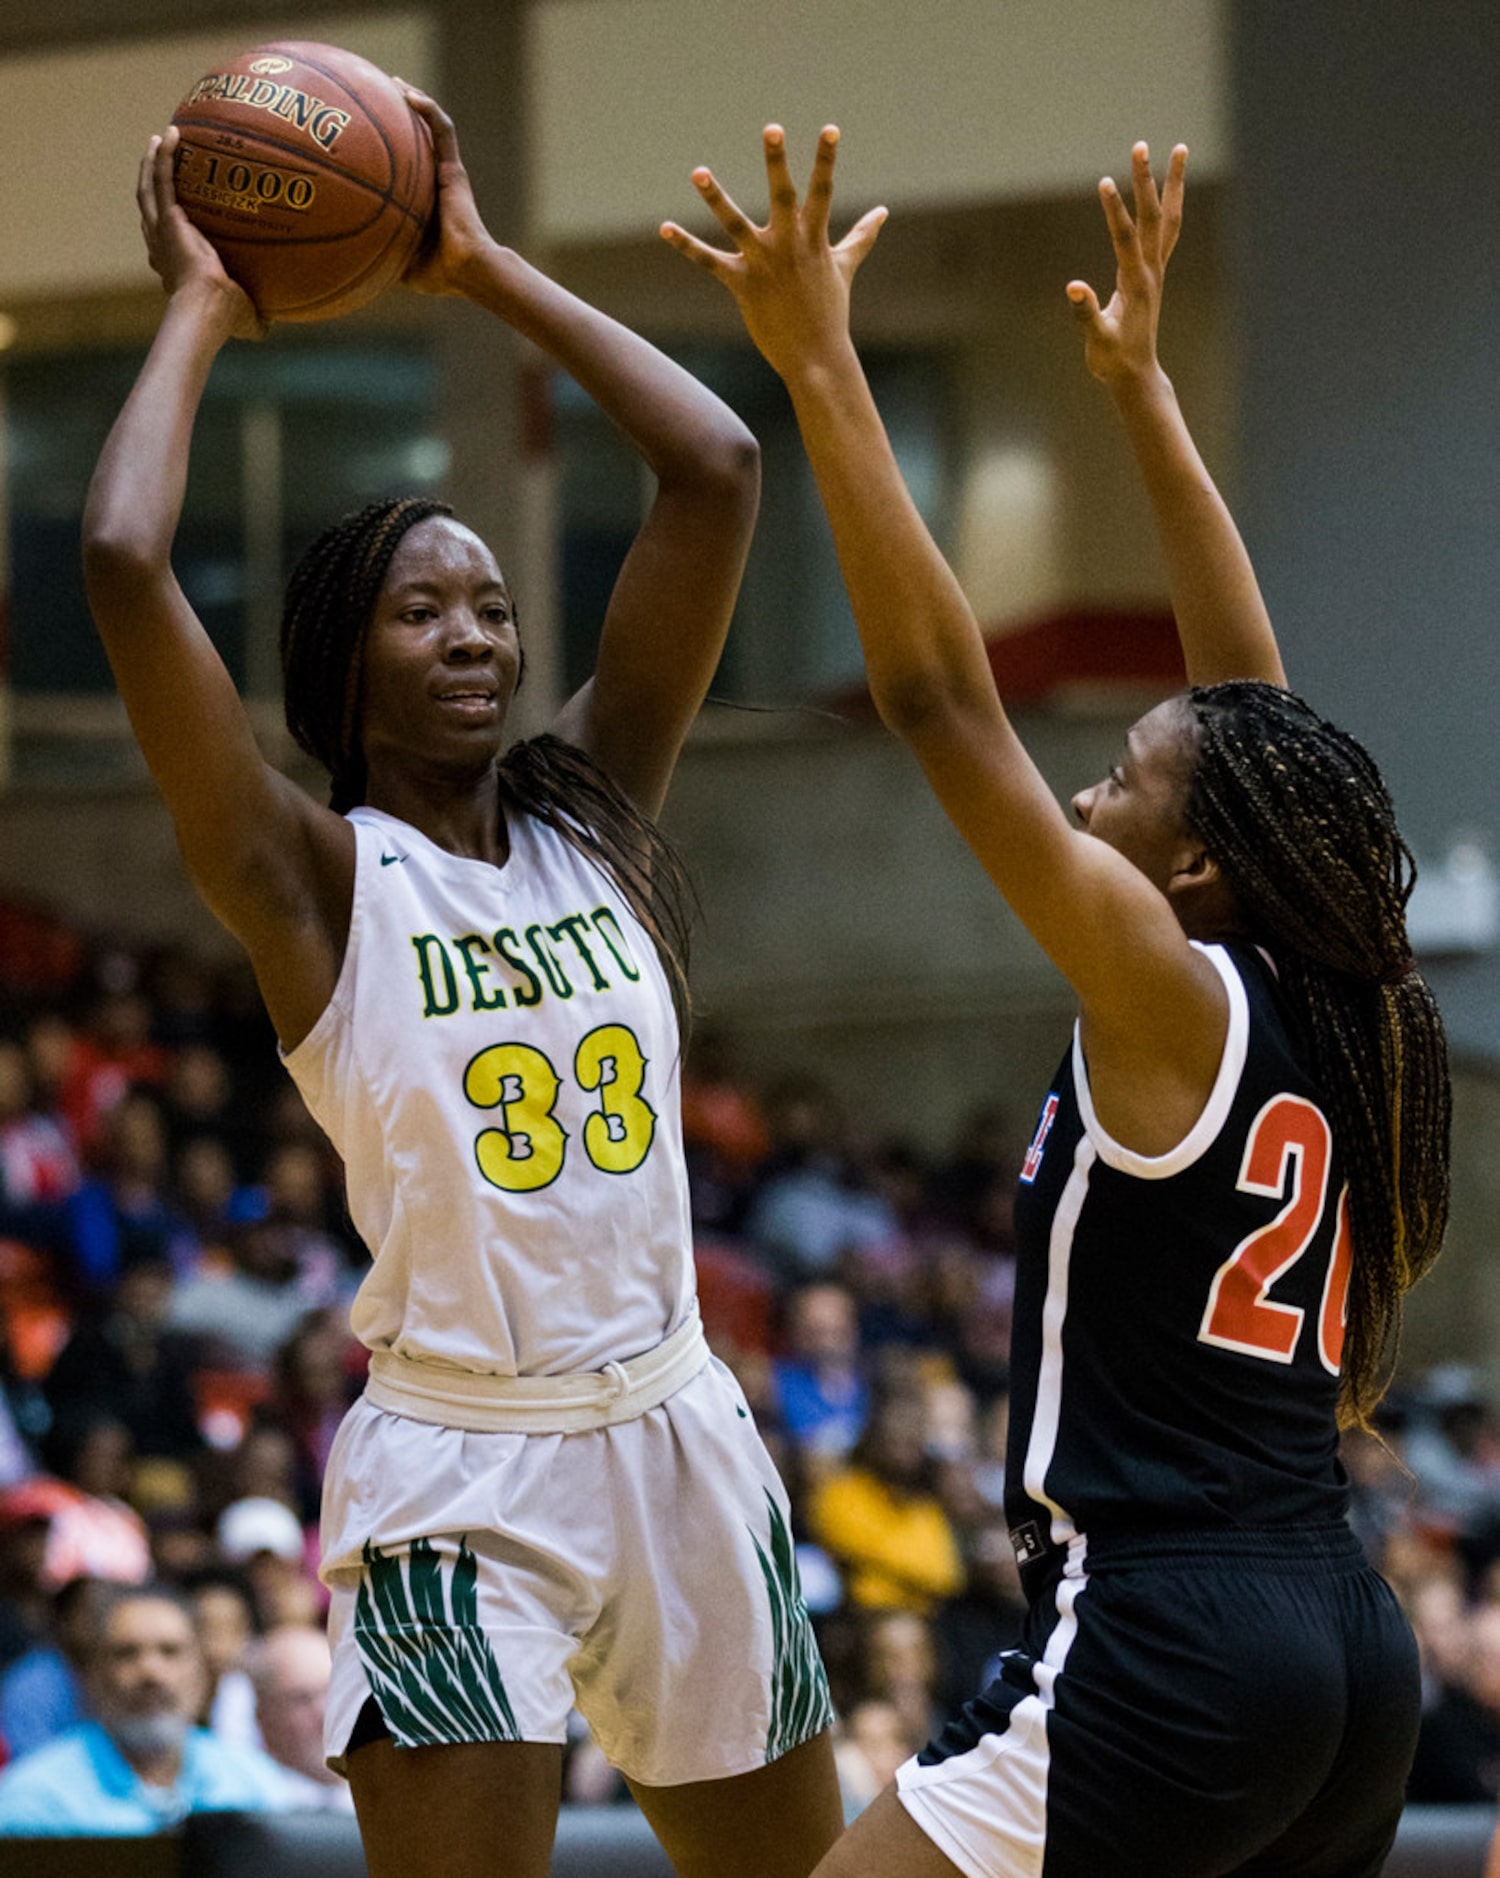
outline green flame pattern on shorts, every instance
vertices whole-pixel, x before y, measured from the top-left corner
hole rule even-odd
[[[826,1676],[803,1597],[790,1530],[776,1502],[767,1491],[770,1534],[770,1553],[752,1533],[769,1600],[773,1639],[772,1703],[765,1758],[769,1763],[832,1725],[834,1717]]]
[[[409,1545],[407,1573],[403,1574],[401,1554],[388,1556],[367,1542],[363,1554],[366,1569],[357,1592],[354,1633],[378,1707],[394,1741],[403,1746],[520,1740],[520,1733],[489,1640],[477,1621],[477,1560],[463,1540],[449,1573],[446,1599],[442,1561],[430,1538],[417,1538]]]

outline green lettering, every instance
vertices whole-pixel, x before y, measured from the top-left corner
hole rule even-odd
[[[477,1012],[504,1008],[507,1003],[504,991],[497,986],[487,988],[482,981],[489,975],[489,966],[473,957],[474,948],[486,953],[491,953],[491,945],[479,934],[469,934],[455,939],[453,943],[461,955],[471,990],[471,1008]]]
[[[621,969],[632,982],[639,982],[641,970],[634,960],[618,921],[610,908],[602,905],[593,910],[591,917],[594,927],[614,957]],[[614,937],[610,936],[613,928]]]
[[[519,941],[514,929],[499,929],[493,936],[495,949],[510,967],[525,979],[525,986],[515,985],[511,986],[511,994],[517,1007],[533,1007],[541,1001],[542,993],[541,981],[524,960],[509,949],[508,945],[518,945]]]
[[[412,943],[417,952],[419,972],[424,992],[424,1018],[449,1015],[457,1010],[459,1002],[457,983],[444,943],[436,934],[413,935]],[[433,974],[433,957],[441,968],[443,999],[439,998]]]
[[[570,938],[591,976],[593,988],[598,991],[610,989],[609,981],[602,976],[594,957],[583,937],[582,929],[587,925],[587,918],[580,913],[565,918],[546,929],[554,940],[560,940],[565,933]]]
[[[552,989],[559,998],[566,999],[573,997],[573,988],[556,957],[545,943],[543,936],[544,930],[538,923],[526,928],[524,936]]]

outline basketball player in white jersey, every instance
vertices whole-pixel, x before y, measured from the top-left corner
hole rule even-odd
[[[430,500],[381,502],[327,531],[293,574],[282,632],[289,726],[332,773],[331,807],[315,803],[262,760],[233,684],[173,576],[170,559],[202,386],[225,340],[257,333],[256,312],[179,210],[173,190],[174,133],[151,144],[137,190],[149,255],[170,296],[159,334],[99,462],[84,521],[89,602],[196,888],[249,953],[291,1073],[347,1163],[352,1216],[374,1260],[353,1316],[372,1357],[368,1387],[335,1443],[325,1489],[324,1574],[332,1593],[328,1755],[350,1777],[372,1878],[543,1878],[550,1862],[567,1717],[576,1701],[684,1875],[803,1878],[839,1832],[828,1695],[796,1577],[784,1495],[731,1376],[709,1357],[695,1310],[678,1088],[685,918],[680,880],[652,821],[721,651],[757,506],[758,456],[746,428],[685,371],[491,241],[477,213],[448,117],[415,92],[439,162],[440,238],[410,284],[471,299],[535,342],[591,394],[656,475],[657,493],[609,600],[594,679],[564,708],[555,733],[503,754],[505,714],[523,667],[513,599],[485,543]]]

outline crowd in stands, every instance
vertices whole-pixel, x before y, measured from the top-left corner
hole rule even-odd
[[[346,1326],[365,1256],[346,1218],[339,1167],[285,1074],[247,974],[169,948],[151,956],[56,935],[17,958],[0,909],[0,1759],[0,1832],[147,1831],[198,1806],[348,1807],[347,1787],[322,1765],[321,1718],[328,1668],[315,1544],[320,1478],[333,1432],[362,1383],[364,1356]],[[1003,1088],[943,1155],[851,1132],[830,1089],[805,1076],[758,1088],[705,1029],[685,1066],[684,1109],[701,1299],[710,1344],[737,1374],[793,1495],[801,1573],[841,1716],[837,1753],[851,1813],[983,1683],[1020,1628],[1022,1596],[1003,1511],[1013,1184],[1028,1121]],[[1420,1801],[1494,1801],[1500,1792],[1500,1415],[1474,1376],[1454,1368],[1400,1383],[1377,1434],[1347,1440],[1359,1535],[1402,1596],[1421,1643],[1427,1712],[1410,1792]],[[566,1797],[604,1805],[626,1797],[580,1722],[566,1762]]]

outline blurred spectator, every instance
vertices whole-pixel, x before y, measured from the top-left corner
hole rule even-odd
[[[87,1716],[86,1677],[109,1592],[103,1581],[81,1575],[66,1584],[52,1596],[48,1633],[0,1675],[0,1738],[11,1759],[19,1759],[84,1720]]]
[[[952,1326],[954,1367],[981,1407],[988,1408],[1006,1396],[1009,1388],[1011,1332],[1015,1277],[1014,1259],[1008,1256],[995,1255],[978,1257],[971,1270],[975,1282],[967,1297],[962,1314]]]
[[[178,1595],[157,1589],[117,1592],[103,1616],[88,1683],[94,1718],[81,1724],[13,1764],[0,1777],[0,1833],[12,1835],[139,1835],[157,1832],[192,1812],[211,1810],[267,1811],[285,1804],[285,1781],[276,1764],[254,1750],[227,1746],[193,1724],[204,1676],[190,1613]]]
[[[932,1630],[928,1619],[911,1610],[886,1609],[866,1613],[863,1670],[865,1692],[890,1703],[900,1716],[904,1734],[921,1745],[939,1731],[945,1717],[937,1702],[937,1662]]]
[[[991,1518],[976,1531],[967,1550],[966,1580],[962,1590],[939,1606],[933,1626],[938,1667],[937,1686],[939,1708],[951,1714],[979,1693],[998,1672],[998,1655],[1019,1643],[1027,1605],[1004,1516]]]
[[[24,1046],[32,1087],[34,1108],[55,1122],[75,1150],[79,1144],[63,1111],[63,1091],[77,1044],[77,1032],[59,1011],[42,1010],[34,1016],[25,1029]]]
[[[814,1078],[800,1077],[782,1082],[767,1103],[774,1145],[747,1217],[745,1232],[788,1279],[807,1281],[831,1275],[843,1254],[883,1243],[898,1234],[898,1220],[888,1203],[861,1180],[844,1153],[842,1118],[828,1089]]]
[[[1461,1685],[1444,1688],[1436,1703],[1423,1714],[1415,1757],[1408,1784],[1408,1800],[1419,1803],[1493,1803],[1500,1795],[1500,1604],[1484,1603],[1471,1613],[1467,1626],[1467,1649]]]
[[[927,1615],[939,1599],[955,1594],[964,1580],[954,1533],[932,1488],[932,1469],[925,1452],[925,1409],[920,1395],[896,1395],[879,1402],[848,1466],[830,1475],[813,1494],[811,1513],[812,1532],[843,1571],[851,1602],[865,1608],[899,1607]]]
[[[0,1309],[0,1491],[18,1483],[39,1470],[38,1443],[52,1420],[52,1412],[40,1387],[29,1375],[21,1375],[13,1353],[10,1323]],[[7,1242],[0,1238],[0,1271],[4,1271]]]
[[[33,1077],[25,1050],[15,1040],[0,1040],[0,1193],[8,1209],[58,1206],[80,1185],[81,1173],[71,1143],[58,1121],[37,1108]]]
[[[1350,1482],[1349,1522],[1372,1562],[1380,1566],[1389,1534],[1408,1522],[1415,1485],[1400,1455],[1382,1433],[1353,1427],[1342,1431],[1339,1453]]]
[[[882,1698],[868,1697],[856,1703],[835,1728],[834,1753],[846,1824],[859,1814],[894,1779],[897,1769],[924,1745],[924,1738],[914,1734],[895,1704]]]
[[[157,950],[147,965],[146,988],[152,1007],[151,1032],[156,1041],[172,1050],[199,1043],[213,1043],[216,1031],[215,990],[212,973],[202,959],[182,945],[170,943]]]
[[[168,1328],[172,1291],[172,1270],[164,1258],[150,1256],[136,1261],[122,1275],[112,1297],[98,1301],[78,1325],[45,1381],[45,1394],[59,1421],[89,1409],[110,1410],[128,1428],[139,1455],[188,1459],[201,1448],[193,1388],[193,1363],[187,1339]]]
[[[165,1262],[180,1276],[193,1268],[200,1248],[185,1217],[171,1204],[166,1189],[167,1158],[165,1129],[157,1099],[139,1090],[122,1095],[102,1119],[93,1162],[98,1171],[83,1183],[69,1201],[69,1217],[76,1271],[86,1286],[96,1289],[111,1287],[133,1265],[144,1261]]]
[[[961,1122],[951,1158],[932,1179],[929,1192],[939,1213],[977,1243],[998,1250],[1009,1250],[1008,1211],[1024,1147],[1006,1110],[990,1102],[971,1109]]]
[[[120,981],[106,988],[95,1003],[84,1031],[74,1036],[63,1073],[59,1097],[61,1109],[73,1139],[81,1151],[88,1154],[100,1138],[105,1119],[133,1087],[158,1087],[167,1079],[172,1055],[151,1039],[151,1007],[146,997],[134,986],[136,967],[118,954],[107,967]]]
[[[202,1360],[211,1365],[267,1371],[278,1348],[287,1341],[307,1310],[329,1306],[341,1296],[341,1262],[322,1237],[292,1223],[270,1217],[238,1223],[228,1235],[232,1264],[228,1270],[206,1268],[178,1288],[171,1305],[171,1326],[198,1339]]]
[[[265,1749],[288,1774],[289,1802],[295,1808],[353,1812],[353,1804],[348,1783],[329,1769],[324,1758],[323,1728],[327,1692],[331,1673],[331,1655],[324,1631],[311,1625],[282,1625],[249,1643],[242,1663],[255,1691],[257,1719]]]
[[[115,1583],[140,1584],[151,1570],[150,1548],[143,1522],[133,1509],[116,1499],[95,1497],[65,1479],[35,1475],[0,1494],[0,1637],[5,1632],[4,1603],[10,1598],[29,1632],[23,1648],[46,1632],[49,1596],[77,1576],[97,1576]],[[96,1450],[104,1459],[119,1438],[106,1430]],[[91,1461],[85,1471],[99,1472]]]
[[[251,1589],[258,1623],[265,1631],[282,1624],[315,1621],[319,1607],[318,1589],[308,1569],[306,1537],[295,1513],[280,1500],[259,1496],[234,1501],[220,1517],[215,1536],[224,1562],[242,1569]]]
[[[1417,1482],[1417,1503],[1423,1518],[1455,1532],[1477,1524],[1500,1503],[1500,1434],[1489,1398],[1474,1372],[1461,1364],[1443,1364],[1430,1372],[1422,1388],[1414,1393],[1402,1450]]]
[[[357,1392],[366,1353],[349,1332],[342,1312],[322,1310],[309,1312],[278,1351],[273,1364],[271,1411],[290,1440],[294,1454],[294,1483],[297,1507],[305,1524],[317,1520],[323,1475],[331,1445],[345,1414]]]
[[[241,1573],[229,1565],[196,1571],[185,1582],[204,1663],[204,1691],[196,1718],[222,1741],[261,1747],[254,1688],[242,1664],[243,1655],[257,1635],[255,1603],[249,1583]]]
[[[48,1553],[54,1508],[50,1482],[25,1481],[0,1493],[0,1671],[47,1638],[51,1595],[58,1587],[48,1574]]]
[[[1418,1644],[1422,1684],[1422,1707],[1424,1714],[1438,1707],[1450,1693],[1462,1689],[1466,1677],[1470,1644],[1469,1612],[1457,1572],[1434,1566],[1428,1575],[1402,1589],[1400,1594]]]
[[[204,1040],[186,1044],[177,1052],[161,1094],[171,1156],[175,1160],[186,1140],[206,1136],[221,1142],[231,1158],[235,1185],[248,1180],[264,1155],[266,1139],[258,1114],[237,1099],[232,1071],[222,1052]]]
[[[869,1392],[860,1367],[859,1330],[854,1298],[846,1286],[823,1282],[798,1288],[788,1300],[786,1351],[772,1363],[778,1417],[790,1440],[826,1461],[841,1458],[854,1446],[865,1426],[869,1410]]]
[[[757,1101],[734,1068],[732,1048],[723,1034],[705,1026],[695,1032],[682,1075],[682,1119],[693,1223],[715,1231],[731,1233],[739,1230],[755,1176],[771,1149],[770,1137]]]
[[[187,1135],[173,1154],[172,1197],[205,1252],[221,1250],[233,1221],[236,1202],[242,1192],[237,1183],[233,1161],[225,1142],[213,1133]]]

